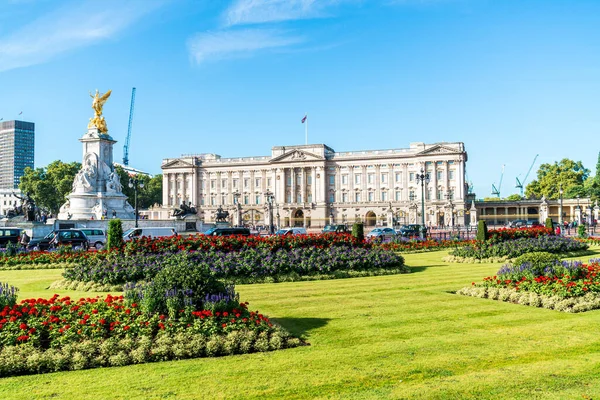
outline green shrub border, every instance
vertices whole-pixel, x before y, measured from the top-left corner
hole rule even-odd
[[[471,263],[475,264],[482,263],[491,263],[510,262],[515,260],[517,258],[510,259],[506,257],[493,257],[481,259],[478,259],[470,257],[460,257],[449,255],[442,258],[442,261],[450,263]],[[550,253],[555,254],[561,258],[561,259],[566,258],[587,256],[597,254],[593,251],[589,250],[582,250],[578,251],[563,253]]]
[[[486,299],[508,302],[528,306],[541,308],[570,313],[586,312],[591,310],[600,309],[600,294],[589,293],[581,297],[569,298],[564,298],[557,296],[548,296],[526,291],[518,291],[512,288],[492,288],[472,286],[470,287],[465,287],[457,291],[456,294]]]

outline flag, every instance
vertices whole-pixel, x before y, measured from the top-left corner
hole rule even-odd
[[[302,118],[301,123],[305,123],[307,118],[307,115],[306,115]]]
[[[23,112],[22,111],[17,115],[21,115]]]

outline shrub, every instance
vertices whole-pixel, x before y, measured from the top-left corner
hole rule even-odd
[[[586,226],[582,224],[581,223],[578,227],[578,236],[581,238],[585,238],[587,237]]]
[[[120,219],[112,219],[109,221],[108,230],[107,247],[110,251],[110,249],[120,249],[123,245],[123,237],[122,239],[123,233],[122,224]]]
[[[554,229],[552,220],[549,216],[547,219],[546,217],[545,223],[545,227],[550,229]]]
[[[488,235],[487,226],[485,222],[486,221],[481,220],[478,222],[478,226],[476,239],[479,241],[484,241],[488,239]]]
[[[137,301],[142,305],[142,310],[148,313],[154,313],[167,314],[172,317],[176,316],[179,311],[188,307],[201,310],[208,303],[218,303],[228,307],[236,306],[238,300],[233,287],[227,287],[223,282],[219,281],[213,273],[208,263],[195,263],[189,258],[174,258],[173,262],[167,265],[156,274],[151,283],[129,287],[126,296],[133,302]]]
[[[450,254],[456,257],[482,259],[497,257],[515,258],[524,254],[534,252],[565,253],[584,250],[587,250],[589,246],[585,243],[568,238],[557,236],[540,236],[536,238],[524,238],[497,243],[487,242],[479,242],[453,250]]]
[[[352,229],[352,236],[356,238],[360,242],[364,241],[364,227],[362,223],[354,223]]]
[[[513,264],[519,266],[526,263],[530,263],[532,267],[537,268],[541,268],[552,265],[560,260],[560,258],[558,255],[547,252],[530,252],[532,253],[527,253],[520,256],[515,259]]]

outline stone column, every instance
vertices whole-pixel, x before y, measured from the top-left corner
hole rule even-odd
[[[314,167],[311,167],[311,189],[310,187],[311,192],[312,202],[315,203],[317,202],[316,191],[316,167],[312,166]]]
[[[293,167],[288,169],[291,177],[291,203],[294,204],[296,203],[296,169],[297,168]]]
[[[306,203],[306,177],[305,168],[303,167],[301,168],[300,169],[300,178],[301,180],[300,189],[301,203]]]
[[[361,186],[362,196],[361,195],[363,203],[368,201],[368,192],[367,187],[368,189],[367,178],[367,168],[364,164],[362,167],[361,165],[362,175],[362,182]]]

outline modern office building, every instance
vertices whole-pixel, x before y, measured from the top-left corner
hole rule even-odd
[[[25,167],[34,167],[35,123],[14,120],[10,121],[0,122],[0,189],[17,189],[22,175],[23,176]]]
[[[233,224],[270,225],[270,212],[266,205],[267,193],[273,194],[273,224],[280,226],[321,227],[328,223],[352,223],[360,221],[368,226],[397,224],[420,223],[425,208],[425,222],[429,225],[465,225],[470,205],[465,184],[465,164],[468,156],[462,142],[425,144],[410,143],[410,148],[398,149],[337,152],[325,144],[282,146],[273,147],[270,156],[224,158],[216,154],[198,154],[163,160],[163,210],[172,210],[184,202],[197,207],[199,217],[205,222],[214,222],[219,207],[230,214],[229,221]],[[418,178],[422,170],[430,176],[424,187]]]

